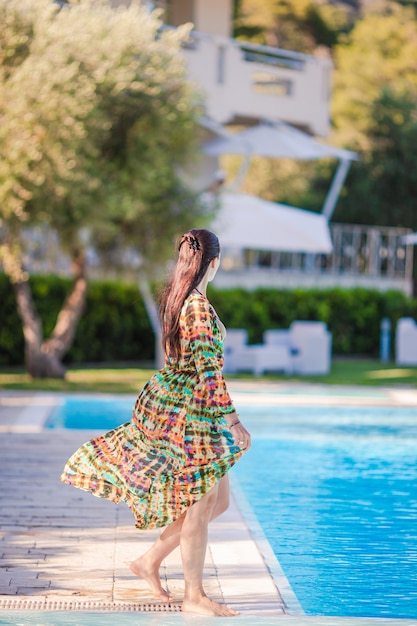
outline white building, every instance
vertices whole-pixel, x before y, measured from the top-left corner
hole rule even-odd
[[[329,130],[332,62],[327,56],[313,56],[287,50],[256,45],[232,39],[233,0],[158,0],[150,4],[163,10],[164,22],[172,28],[191,21],[194,26],[190,40],[183,50],[191,78],[202,86],[206,97],[206,117],[207,139],[221,133],[228,125],[253,126],[265,119],[289,124],[311,135],[326,136]],[[287,289],[299,286],[324,288],[338,286],[349,288],[360,286],[382,290],[396,289],[412,294],[413,245],[405,243],[404,236],[409,230],[339,224],[327,224],[333,243],[333,250],[320,249],[319,240],[316,253],[304,249],[300,240],[300,249],[295,251],[293,239],[290,247],[282,246],[267,250],[264,246],[242,245],[240,249],[225,250],[223,266],[218,275],[217,284],[224,287],[241,286],[251,290],[261,285]],[[200,162],[190,172],[188,180],[196,189],[208,189],[213,182],[218,166],[218,157],[203,151]],[[324,206],[324,213],[329,221],[337,196],[337,190],[332,188]],[[342,157],[338,183],[340,188],[349,166]]]
[[[176,26],[189,22],[194,25],[190,42],[183,50],[191,77],[203,88],[206,95],[206,115],[221,124],[253,124],[263,118],[279,119],[305,130],[311,134],[325,136],[329,130],[329,105],[331,92],[330,85],[332,64],[329,58],[312,56],[291,51],[246,43],[232,38],[233,0],[157,0],[153,5],[164,10],[164,20],[167,25]]]

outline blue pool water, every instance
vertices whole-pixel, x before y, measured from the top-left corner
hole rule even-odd
[[[255,418],[252,408],[242,407],[240,413],[252,430],[254,437],[253,449],[236,467],[235,472],[270,544],[306,614],[416,618],[417,612],[417,409],[406,409],[342,407],[322,408],[279,407],[262,409]]]
[[[276,626],[282,623],[286,626],[352,626],[352,622],[347,618],[334,617],[328,619],[324,622],[322,617],[315,618],[300,616],[294,617],[286,616],[282,622],[275,617],[252,615],[229,618],[216,618],[215,620],[202,616],[191,614],[149,613],[122,612],[112,613],[76,611],[0,611],[0,625],[17,626],[208,626],[212,624],[219,626]],[[355,620],[354,626],[416,626],[417,622],[413,620],[398,620],[394,624],[392,620],[381,619],[376,623],[372,618]]]
[[[95,398],[79,397],[65,398],[65,402],[54,411],[45,425],[48,428],[90,429],[105,430],[109,430],[131,419],[132,410],[134,402],[133,398],[107,399],[100,400]]]
[[[242,419],[253,435],[253,448],[233,470],[306,615],[362,616],[386,618],[417,618],[417,409],[369,407],[264,407],[243,406],[238,408]],[[129,419],[133,401],[100,402],[75,398],[67,401],[55,417],[55,426],[108,429]]]

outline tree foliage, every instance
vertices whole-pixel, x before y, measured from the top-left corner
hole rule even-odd
[[[19,233],[22,224],[45,223],[58,230],[65,245],[72,246],[79,241],[80,225],[95,227],[101,240],[113,239],[116,232],[131,232],[132,224],[142,223],[136,244],[148,254],[150,247],[150,236],[171,224],[166,220],[176,201],[185,195],[173,166],[185,156],[195,133],[196,100],[185,78],[184,65],[178,52],[186,30],[161,33],[158,18],[135,5],[116,12],[104,3],[83,2],[60,10],[48,0],[1,0],[0,5],[0,78],[3,84],[0,108],[1,125],[0,198],[1,216],[10,234]],[[158,217],[155,232],[150,226],[156,213]]]
[[[359,151],[362,160],[354,165],[347,182],[347,189],[341,198],[335,213],[335,220],[417,228],[415,205],[416,186],[414,173],[416,164],[417,75],[415,71],[415,60],[417,56],[417,21],[414,9],[394,2],[383,2],[371,7],[357,23],[347,39],[337,47],[333,102],[334,138],[343,145]]]
[[[383,90],[388,89],[399,97],[404,94],[417,93],[417,74],[415,70],[415,60],[417,56],[417,23],[414,11],[409,7],[403,7],[393,2],[382,2],[357,21],[353,30],[335,50],[335,59],[334,90],[332,102],[332,114],[339,141],[356,149],[367,150],[370,146],[368,135],[373,123],[373,105],[380,97]]]
[[[0,256],[4,269],[16,286],[20,315],[25,318],[27,341],[35,335],[38,352],[50,353],[67,349],[71,338],[66,332],[70,315],[73,328],[80,314],[85,293],[84,276],[84,249],[87,240],[106,252],[124,245],[133,245],[144,261],[162,259],[175,234],[201,213],[195,196],[180,182],[177,167],[187,158],[196,138],[200,99],[196,89],[186,80],[186,72],[180,49],[188,31],[186,27],[171,31],[163,31],[157,15],[134,3],[127,7],[112,9],[109,2],[91,0],[75,1],[62,8],[49,0],[0,0],[0,79],[2,86],[0,98]],[[58,231],[63,246],[73,258],[79,288],[61,316],[53,343],[44,343],[40,323],[32,303],[24,265],[23,230],[39,223]]]
[[[349,182],[349,193],[343,196],[335,215],[340,221],[344,215],[348,214],[351,221],[358,223],[373,223],[406,227],[417,230],[417,213],[415,209],[415,199],[417,195],[417,180],[415,174],[417,166],[417,101],[414,95],[403,94],[399,97],[386,88],[371,106],[372,118],[366,135],[371,147],[362,153],[362,159],[354,165]]]
[[[240,0],[235,7],[235,36],[251,40],[263,44],[309,53],[313,52],[320,46],[334,47],[341,33],[348,31],[352,23],[353,15],[352,7],[343,3],[328,3],[315,0]]]

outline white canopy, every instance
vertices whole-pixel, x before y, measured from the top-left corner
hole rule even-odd
[[[329,253],[333,251],[331,237],[327,220],[322,214],[317,214],[309,211],[267,201],[257,197],[245,194],[225,193],[220,196],[220,209],[210,227],[218,236],[222,247],[229,248],[243,248],[259,250],[316,253]]]
[[[356,153],[319,142],[303,132],[279,120],[265,120],[263,123],[240,132],[223,136],[207,143],[203,149],[206,154],[213,156],[219,156],[223,154],[243,154],[245,158],[235,179],[234,188],[238,189],[241,184],[249,166],[251,155],[257,155],[272,158],[287,158],[299,160],[308,160],[326,158],[335,158],[339,160],[339,164],[335,174],[322,209],[323,215],[330,219],[332,215],[341,189],[349,169],[352,160],[359,159]]]
[[[356,153],[345,150],[326,144],[320,143],[305,133],[281,121],[276,121],[269,123],[260,124],[240,132],[212,140],[205,145],[204,152],[212,156],[219,156],[223,154],[257,155],[269,158],[287,158],[301,160],[311,160],[329,157],[333,158],[350,160],[357,159]]]

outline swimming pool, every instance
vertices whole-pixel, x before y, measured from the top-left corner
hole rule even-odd
[[[417,612],[417,451],[417,410],[412,408],[350,407],[241,406],[238,411],[253,435],[253,449],[237,465],[234,472],[306,614],[390,618],[417,618]],[[66,401],[47,426],[52,427],[97,428],[104,430],[127,420],[132,408],[132,400],[126,398],[113,402],[71,398]]]
[[[306,614],[415,618],[417,614],[417,451],[417,409],[338,407],[324,408],[275,407],[273,412],[265,411],[260,419],[254,419],[243,406],[240,412],[254,433],[254,448],[236,467],[235,472],[284,571]]]

